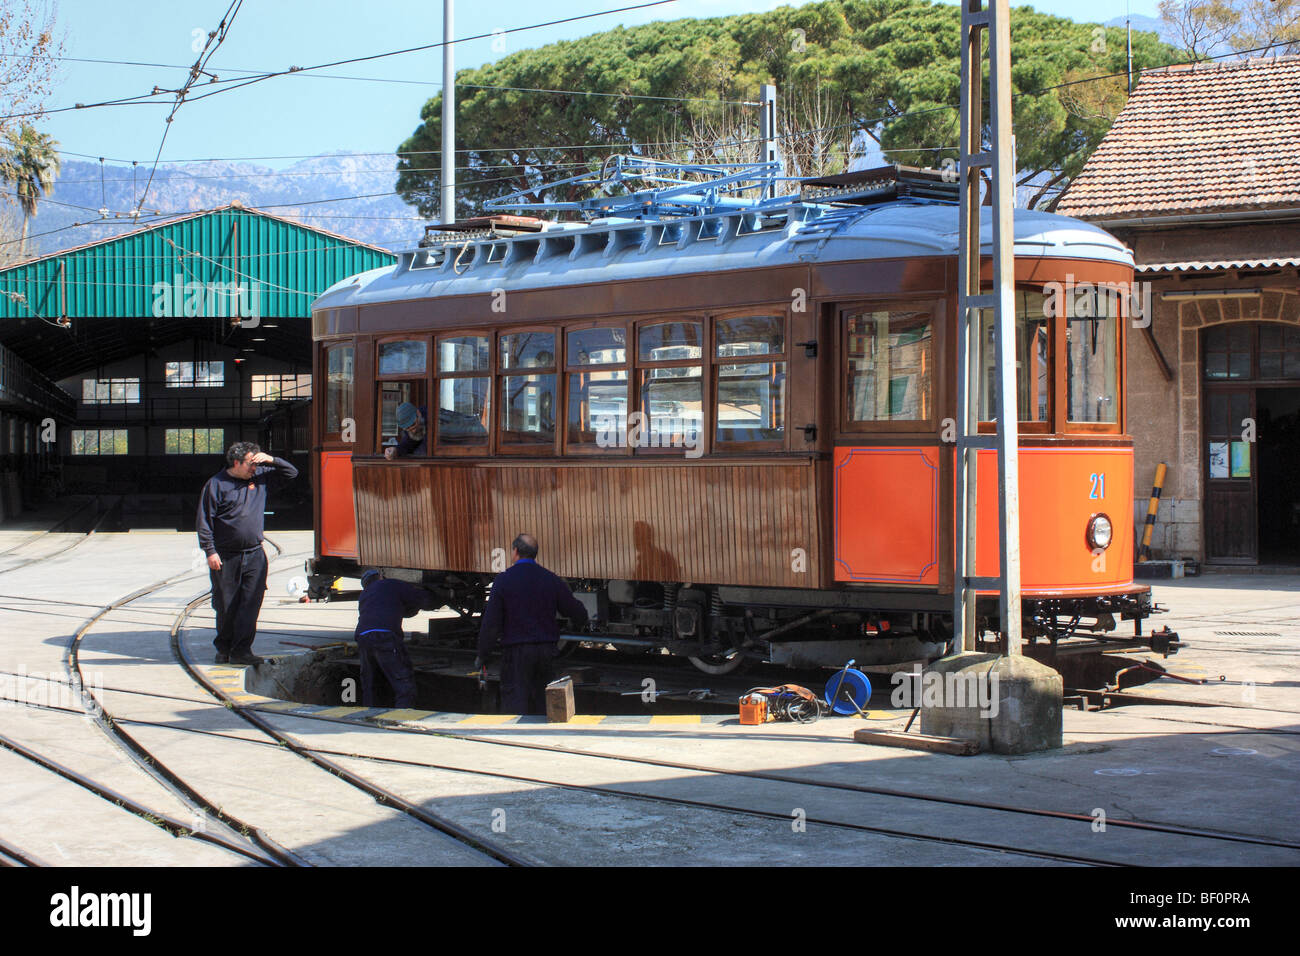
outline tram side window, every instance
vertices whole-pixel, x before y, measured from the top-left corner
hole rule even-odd
[[[864,311],[848,314],[846,324],[847,416],[849,422],[928,421],[933,417],[932,329],[933,315],[930,308],[919,310]]]
[[[1051,370],[1050,323],[1044,307],[1045,297],[1037,292],[1018,290],[1015,294],[1017,397],[1018,419],[1022,422],[1050,422]],[[982,371],[979,395],[979,421],[996,421],[996,343],[993,310],[983,308],[980,312],[980,367]]]
[[[500,441],[508,445],[546,445],[555,443],[556,372],[555,333],[549,330],[538,330],[501,335],[499,340],[498,375],[500,402]]]
[[[704,348],[703,325],[702,321],[675,321],[644,326],[638,330],[638,371],[639,409],[644,417],[636,443],[640,447],[698,449],[703,430],[703,368]]]
[[[436,347],[436,388],[438,405],[437,444],[442,447],[486,445],[491,408],[490,341],[488,335],[459,335],[439,338]]]
[[[783,358],[785,350],[784,317],[777,314],[719,318],[715,320],[715,360],[717,364],[716,440],[723,442],[781,441],[784,436],[786,362],[771,360]]]
[[[596,445],[602,448],[626,447],[628,400],[628,354],[625,328],[620,326],[572,330],[566,333],[566,366],[568,393],[567,445]]]
[[[1119,304],[1116,297],[1106,294],[1074,297],[1067,314],[1066,339],[1067,420],[1074,423],[1118,423],[1118,356]]]
[[[351,344],[328,347],[326,353],[326,367],[325,434],[338,435],[344,431],[345,421],[352,418],[354,410],[354,350]]]
[[[403,434],[397,423],[397,410],[399,405],[406,403],[414,405],[425,419],[424,428],[427,429],[427,406],[424,399],[425,387],[423,381],[383,381],[378,384],[380,407],[379,451],[383,451],[384,447],[398,445]],[[423,452],[417,450],[416,454],[423,456]],[[418,433],[411,437],[419,439]]]

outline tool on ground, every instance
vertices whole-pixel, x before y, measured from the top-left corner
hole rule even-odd
[[[773,687],[760,687],[752,688],[740,698],[740,722],[745,725],[762,723],[768,720],[788,720],[800,723],[812,723],[822,716],[823,703],[809,690],[799,685],[784,684]]]
[[[1163,462],[1158,464],[1144,525],[1144,529],[1139,549],[1139,562],[1150,561],[1151,553],[1150,545],[1159,507],[1164,483],[1167,471],[1167,465]]]
[[[847,716],[855,713],[865,717],[865,707],[870,698],[872,691],[870,682],[864,673],[852,667],[856,660],[851,659],[838,674],[827,683],[825,702],[833,713]]]

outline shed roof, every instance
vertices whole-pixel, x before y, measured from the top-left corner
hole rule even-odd
[[[1182,65],[1144,72],[1114,124],[1057,205],[1056,212],[1081,218],[1102,220],[1287,208],[1300,204],[1300,55],[1221,63]]]
[[[222,342],[249,330],[236,327],[237,318],[286,319],[258,332],[258,351],[276,358],[300,361],[310,337],[306,324],[314,297],[346,276],[393,263],[397,257],[386,250],[234,203],[227,206],[153,224],[129,233],[46,255],[0,270],[0,342],[56,380],[136,354],[197,337]],[[69,328],[58,327],[67,318]]]

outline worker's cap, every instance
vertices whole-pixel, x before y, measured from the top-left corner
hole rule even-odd
[[[371,568],[365,571],[361,577],[361,583],[363,588],[367,587],[375,581],[381,579],[382,575],[379,570]]]
[[[402,429],[408,429],[412,427],[417,423],[418,417],[418,412],[416,408],[412,403],[404,402],[398,405],[396,412],[396,418],[398,427]]]

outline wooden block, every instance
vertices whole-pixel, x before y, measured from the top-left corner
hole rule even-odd
[[[573,680],[569,675],[547,684],[546,691],[547,717],[549,722],[569,722],[575,714]]]
[[[920,734],[909,734],[893,731],[878,731],[862,729],[854,731],[854,741],[861,743],[898,747],[959,755],[971,755],[979,753],[978,742],[961,738],[943,737]]]

